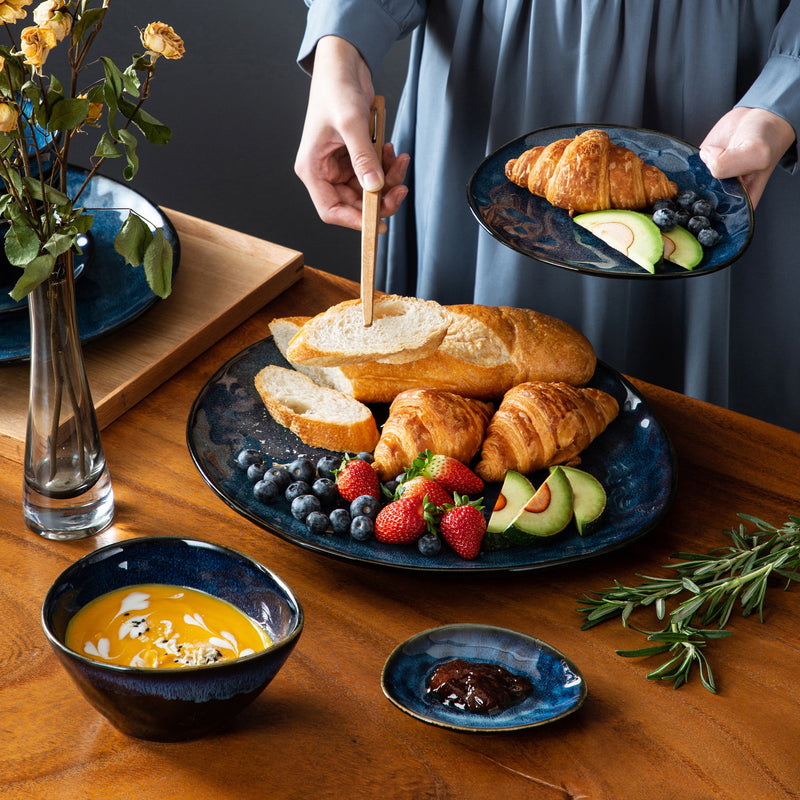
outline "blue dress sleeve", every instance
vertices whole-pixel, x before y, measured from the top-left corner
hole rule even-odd
[[[313,53],[319,39],[328,35],[335,35],[347,40],[358,49],[373,74],[383,58],[394,43],[408,34],[424,20],[427,3],[423,0],[304,0],[309,8],[304,36],[302,40],[297,60],[302,69],[310,73],[313,63]]]
[[[789,122],[795,130],[796,135],[800,134],[800,0],[792,0],[776,27],[771,40],[769,58],[758,76],[738,103],[738,107],[760,108],[773,112]],[[782,166],[793,172],[797,171],[800,152],[797,139],[781,162]]]

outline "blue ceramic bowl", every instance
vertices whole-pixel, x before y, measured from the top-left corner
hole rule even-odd
[[[280,669],[296,645],[305,621],[301,606],[291,590],[273,572],[239,552],[210,543],[175,537],[136,538],[112,544],[86,555],[64,571],[49,589],[42,607],[42,627],[56,655],[87,700],[119,730],[134,737],[156,741],[179,741],[199,738],[225,725],[262,692]],[[226,600],[263,625],[275,643],[269,649],[235,660],[210,665],[169,670],[145,669],[105,664],[89,659],[65,646],[65,631],[72,616],[94,598],[119,588],[142,583],[175,584],[197,589]]]

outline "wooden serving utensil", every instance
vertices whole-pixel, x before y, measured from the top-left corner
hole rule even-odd
[[[378,242],[378,228],[380,221],[380,213],[381,191],[375,192],[364,190],[362,202],[361,278],[361,296],[364,326],[369,327],[373,320],[375,268]],[[374,148],[381,163],[384,138],[385,102],[383,95],[375,95],[370,115],[370,133]]]

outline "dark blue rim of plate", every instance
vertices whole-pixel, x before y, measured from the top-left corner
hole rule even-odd
[[[739,179],[715,179],[699,156],[698,148],[680,139],[646,129],[598,124],[574,124],[542,128],[510,141],[485,158],[472,175],[467,185],[467,199],[470,209],[482,227],[494,238],[511,249],[534,260],[571,271],[613,278],[664,279],[692,277],[711,274],[732,265],[748,247],[752,238],[754,221],[752,203]],[[547,201],[508,181],[504,172],[505,163],[533,146],[544,145],[561,138],[571,138],[591,128],[606,130],[614,142],[633,150],[644,160],[657,166],[678,184],[679,191],[691,189],[713,204],[718,213],[713,225],[722,233],[722,239],[715,247],[707,249],[702,263],[691,271],[664,262],[657,267],[655,274],[650,273],[582,228],[574,224],[567,211],[553,206]]]
[[[95,175],[81,199],[88,211],[95,216],[91,232],[91,247],[80,278],[76,283],[76,299],[81,341],[88,342],[117,330],[134,321],[160,300],[148,286],[143,267],[131,267],[114,251],[113,240],[129,209],[134,209],[154,228],[161,228],[173,249],[173,282],[177,273],[180,259],[180,242],[174,226],[163,211],[144,196],[122,183],[102,175]],[[25,361],[30,357],[30,330],[26,304],[21,309],[3,314],[0,326],[0,364],[7,364]],[[83,168],[70,166],[68,173],[68,182],[76,188],[89,172]],[[14,283],[0,290],[6,294]]]
[[[414,545],[394,546],[371,541],[359,543],[348,536],[316,535],[289,514],[289,503],[262,504],[253,498],[252,484],[236,465],[236,457],[242,448],[260,448],[266,460],[287,464],[302,453],[316,460],[331,451],[305,446],[297,436],[270,418],[253,384],[253,377],[266,364],[289,367],[270,336],[247,347],[224,364],[199,392],[187,419],[187,443],[190,454],[203,479],[221,499],[243,517],[279,538],[317,553],[358,563],[420,571],[466,573],[524,571],[570,563],[614,551],[645,535],[657,525],[670,506],[676,490],[677,479],[674,452],[668,436],[642,396],[622,375],[600,362],[590,384],[615,395],[621,410],[619,416],[582,454],[582,468],[594,474],[605,486],[608,498],[607,509],[597,529],[591,535],[580,537],[573,523],[557,535],[529,546],[484,551],[473,561],[464,560],[446,547],[438,557],[424,557]],[[485,486],[484,513],[488,517],[501,487],[499,483]],[[372,407],[379,426],[385,418],[386,407]],[[538,484],[547,473],[532,476]]]
[[[581,708],[587,695],[586,682],[577,667],[565,656],[550,645],[536,638],[511,630],[489,625],[458,623],[428,630],[414,636],[394,649],[386,661],[381,676],[381,687],[386,697],[402,711],[423,722],[453,730],[474,733],[510,732],[540,726],[563,718]],[[437,666],[454,658],[496,664],[531,680],[534,690],[523,702],[499,713],[485,716],[450,708],[427,695],[426,688],[428,676]]]

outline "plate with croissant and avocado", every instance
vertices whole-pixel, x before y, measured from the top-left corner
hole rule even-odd
[[[467,190],[469,206],[481,225],[499,242],[533,259],[565,269],[609,277],[648,278],[678,278],[710,274],[732,265],[749,245],[753,231],[753,208],[739,179],[718,180],[711,175],[694,146],[673,137],[647,130],[623,126],[572,125],[540,129],[507,143],[482,161],[470,179]]]
[[[652,530],[670,505],[676,486],[674,455],[667,435],[645,400],[623,376],[597,359],[588,339],[565,322],[530,309],[463,304],[448,306],[413,298],[385,294],[375,299],[372,326],[363,327],[360,300],[345,301],[313,317],[284,317],[270,322],[270,335],[237,354],[217,371],[195,399],[187,425],[187,442],[193,460],[209,487],[238,513],[270,533],[312,551],[357,562],[422,571],[524,571],[582,559],[620,548]]]

